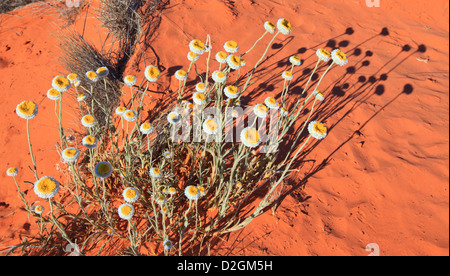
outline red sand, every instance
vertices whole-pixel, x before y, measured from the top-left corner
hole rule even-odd
[[[177,66],[187,69],[189,62],[186,58],[188,42],[196,37],[204,41],[208,33],[211,37],[214,55],[227,40],[236,40],[243,51],[251,47],[264,31],[263,23],[268,20],[273,22],[282,17],[287,18],[293,26],[293,33],[288,36],[280,35],[268,53],[269,59],[260,66],[265,70],[261,80],[280,75],[287,65],[277,63],[296,53],[305,62],[294,70],[294,82],[306,67],[312,69],[316,61],[315,50],[323,46],[330,50],[337,46],[349,55],[349,63],[344,67],[333,67],[319,88],[325,92],[326,98],[317,108],[316,119],[324,122],[330,129],[328,136],[313,148],[305,157],[306,163],[285,187],[282,201],[274,214],[269,210],[242,230],[231,234],[213,248],[212,255],[368,255],[365,246],[376,242],[382,255],[449,255],[449,143],[448,18],[448,1],[380,1],[380,7],[367,8],[364,0],[352,1],[294,1],[283,0],[239,1],[224,1],[176,0],[162,14],[161,23],[151,44],[158,56],[149,51],[146,55],[148,64],[158,62],[167,69]],[[4,172],[11,166],[19,167],[18,180],[23,190],[29,190],[29,201],[35,200],[32,190],[21,181],[32,179],[25,124],[14,112],[16,105],[26,99],[35,101],[39,106],[39,114],[31,123],[31,133],[39,174],[55,175],[59,158],[55,144],[59,140],[53,111],[54,103],[45,96],[54,75],[66,73],[58,62],[59,46],[51,34],[61,22],[53,12],[42,15],[31,14],[29,8],[23,8],[0,16],[0,90],[3,96],[0,105],[4,115],[0,130],[0,152]],[[32,232],[12,179],[1,173],[0,178],[0,247],[19,243],[21,234]],[[281,90],[283,82],[273,81],[266,88],[257,90],[251,103],[257,103]],[[268,36],[246,57],[248,70],[256,63],[269,40]],[[99,42],[99,26],[94,19],[89,19],[88,37],[95,43]],[[63,115],[67,128],[75,121],[69,112]],[[169,84],[166,70],[161,79],[162,88]],[[75,24],[77,29],[82,28],[82,19]],[[299,93],[294,85],[290,93]],[[173,80],[170,88],[177,89]]]

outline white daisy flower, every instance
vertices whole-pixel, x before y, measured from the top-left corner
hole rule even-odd
[[[7,175],[13,177],[17,175],[18,173],[18,169],[14,167],[10,167],[6,172]]]
[[[292,65],[296,66],[300,66],[302,64],[302,60],[298,57],[294,55],[290,57],[289,60]]]
[[[172,156],[172,155],[169,150],[165,150],[163,153],[163,155],[166,159],[170,159]]]
[[[184,192],[186,197],[190,200],[196,200],[200,197],[200,193],[199,189],[196,186],[190,185],[186,187]]]
[[[137,201],[139,197],[139,194],[138,190],[132,187],[128,187],[126,188],[125,188],[122,194],[124,199],[127,203],[133,203]]]
[[[193,39],[189,44],[190,51],[195,53],[199,55],[201,55],[206,51],[206,47],[205,44],[198,39]]]
[[[82,140],[82,142],[83,146],[84,146],[90,149],[93,148],[95,148],[97,145],[97,139],[93,136],[87,135],[89,136],[85,136]]]
[[[69,80],[71,84],[73,84],[78,81],[79,81],[78,75],[75,73],[71,73],[67,75],[67,79]]]
[[[241,142],[246,146],[252,148],[258,147],[259,146],[261,142],[260,135],[257,129],[249,127],[243,129],[240,135]]]
[[[155,201],[157,204],[162,205],[166,203],[167,201],[167,199],[163,196],[162,195],[158,196],[155,200]]]
[[[169,123],[174,124],[178,123],[181,119],[181,117],[179,113],[175,111],[170,112],[167,116],[167,119]]]
[[[222,51],[218,51],[220,52],[217,52],[215,57],[218,62],[222,64],[225,64],[227,62],[227,58],[228,54]]]
[[[126,107],[122,106],[120,106],[115,109],[115,114],[121,116],[123,115],[125,111],[127,111]]]
[[[289,71],[284,71],[282,74],[283,79],[288,80],[286,81],[291,81],[293,78],[293,76],[291,72]]]
[[[84,101],[86,98],[87,97],[85,93],[81,93],[77,95],[77,101],[80,102]]]
[[[108,75],[109,73],[109,69],[106,67],[101,67],[97,69],[96,72],[99,77],[104,77]]]
[[[346,65],[348,62],[348,60],[347,55],[340,50],[338,49],[336,49],[331,52],[331,56],[334,62],[339,65],[342,66]]]
[[[146,123],[141,124],[140,129],[141,133],[145,134],[149,134],[153,131],[153,127],[151,123],[145,122]]]
[[[71,82],[66,77],[62,76],[56,76],[52,81],[52,87],[62,93],[70,89],[71,85]]]
[[[85,75],[86,79],[93,82],[97,82],[99,79],[99,77],[97,73],[93,71],[87,71]]]
[[[160,178],[162,177],[162,173],[160,169],[155,167],[154,167],[150,169],[149,172],[150,176],[154,178]]]
[[[120,218],[127,220],[131,219],[133,216],[135,211],[134,207],[130,204],[129,203],[125,203],[121,205],[120,205],[118,209],[118,214]]]
[[[327,127],[326,127],[321,123],[317,121],[311,121],[308,125],[308,130],[312,137],[313,137],[320,140],[326,137],[327,135]]]
[[[234,53],[238,52],[239,48],[238,44],[236,44],[238,43],[232,40],[229,41],[227,41],[224,45],[224,49],[229,53]]]
[[[52,100],[56,100],[54,101],[61,99],[62,95],[62,93],[56,89],[54,88],[52,88],[47,91],[47,97]]]
[[[200,92],[195,92],[193,95],[193,102],[198,105],[202,105],[206,102],[206,98],[205,94],[204,94]]]
[[[271,23],[273,22],[267,21],[264,24],[264,26],[265,30],[271,34],[273,34],[275,32],[276,28],[275,24]]]
[[[84,126],[88,128],[95,126],[97,122],[94,116],[93,116],[89,114],[88,114],[84,116],[83,116],[81,121],[83,125]]]
[[[213,72],[212,75],[213,80],[218,83],[222,83],[226,81],[227,77],[222,71],[217,70]]]
[[[277,27],[280,32],[285,35],[288,35],[292,32],[292,28],[290,22],[284,18],[280,18],[277,22]]]
[[[279,108],[279,104],[277,102],[275,98],[271,97],[267,97],[264,102],[265,102],[265,105],[270,108],[274,109],[278,109]]]
[[[60,186],[59,182],[55,179],[53,177],[45,176],[44,176],[34,183],[34,191],[35,193],[38,197],[46,199],[54,197],[59,190]]]
[[[43,213],[44,211],[44,207],[42,205],[38,205],[34,207],[34,212],[39,215]]]
[[[188,51],[187,57],[189,61],[194,62],[198,60],[199,59],[199,55],[197,53],[190,51],[189,53]]]
[[[38,105],[32,101],[24,101],[17,105],[16,110],[16,114],[20,117],[24,119],[31,119],[35,117],[37,115],[38,111]]]
[[[328,62],[331,58],[331,56],[330,52],[329,52],[325,49],[323,48],[321,48],[316,51],[316,56],[317,54],[318,58],[324,62]]]
[[[187,79],[187,75],[186,71],[185,71],[181,69],[179,71],[178,69],[175,73],[175,76],[178,80],[183,81]]]
[[[160,75],[160,71],[156,66],[150,65],[145,68],[145,76],[149,82],[155,82],[159,79]]]
[[[203,129],[205,133],[212,135],[217,133],[218,129],[218,123],[213,119],[208,119],[204,121],[203,125]]]
[[[224,91],[225,96],[229,98],[230,99],[235,99],[239,97],[239,90],[236,86],[232,85],[229,85],[225,87],[223,91]]]
[[[202,93],[206,92],[207,88],[205,84],[206,83],[200,82],[198,83],[197,83],[195,87],[196,91]]]
[[[254,112],[256,116],[260,118],[264,118],[268,116],[269,111],[268,107],[264,104],[258,104],[254,106]]]
[[[137,117],[136,113],[132,110],[127,110],[122,114],[124,115],[122,115],[125,120],[131,122],[131,121],[135,121],[137,118]]]
[[[234,70],[238,70],[241,66],[241,60],[237,55],[231,54],[226,59],[228,66]]]
[[[62,151],[62,156],[63,160],[69,163],[71,163],[76,162],[80,155],[79,151],[75,148],[74,147],[70,147],[65,149]]]
[[[324,99],[324,95],[321,91],[315,90],[314,93],[316,99],[320,101],[323,101]]]
[[[133,75],[129,75],[124,78],[124,83],[128,86],[134,86],[137,82],[137,78]]]

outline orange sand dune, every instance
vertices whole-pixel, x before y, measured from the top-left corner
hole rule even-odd
[[[210,34],[214,55],[228,39],[237,41],[242,52],[249,49],[264,32],[263,23],[268,20],[274,22],[283,17],[291,22],[294,32],[289,36],[278,36],[255,77],[258,82],[250,88],[244,104],[260,103],[268,96],[276,96],[282,88],[281,72],[287,69],[289,56],[296,54],[305,61],[295,69],[289,97],[298,97],[305,82],[305,73],[314,67],[316,60],[315,50],[323,46],[329,50],[339,48],[349,55],[349,63],[344,67],[333,67],[320,86],[326,99],[317,106],[312,119],[322,121],[330,128],[326,139],[308,144],[303,163],[295,163],[297,171],[284,186],[277,210],[267,211],[242,230],[230,234],[212,248],[212,255],[368,255],[366,244],[378,244],[380,255],[449,255],[449,249],[449,81],[448,76],[449,18],[448,1],[394,1],[380,0],[380,7],[368,7],[365,0],[345,1],[291,0],[229,1],[174,0],[162,13],[160,24],[151,43],[153,50],[145,54],[147,64],[157,64],[165,68],[158,91],[178,89],[172,75],[177,68],[187,69],[189,62],[186,57],[189,41],[195,38],[203,40]],[[58,43],[51,34],[62,24],[54,13],[30,14],[29,7],[0,15],[0,106],[3,111],[3,122],[0,128],[0,155],[4,172],[12,165],[20,169],[18,180],[23,190],[27,190],[31,201],[36,200],[30,186],[21,182],[32,179],[25,124],[14,112],[16,105],[27,98],[39,104],[39,115],[31,121],[31,134],[40,174],[59,175],[57,165],[60,160],[55,144],[59,140],[53,111],[54,105],[45,95],[55,74],[66,73],[57,59],[60,53]],[[0,247],[19,243],[23,233],[32,233],[34,228],[29,223],[12,179],[1,173],[0,178]],[[266,36],[246,58],[248,71],[254,65],[270,40]],[[86,36],[95,43],[99,43],[100,24],[90,17]],[[63,116],[66,127],[76,127],[74,115],[67,111]],[[82,29],[84,18],[80,18],[71,28]],[[128,70],[143,78],[143,71]],[[164,93],[154,93],[153,98],[165,97]],[[218,63],[212,63],[210,70],[215,70]],[[62,103],[69,108],[74,102]]]

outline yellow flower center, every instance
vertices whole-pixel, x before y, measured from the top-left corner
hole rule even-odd
[[[337,57],[341,60],[343,61],[347,60],[347,58],[346,54],[344,54],[341,50],[337,50],[336,53]]]
[[[190,187],[189,187],[187,192],[188,192],[189,195],[193,195],[193,196],[197,195],[199,191],[197,187],[193,186],[192,186]]]
[[[245,139],[250,143],[257,143],[260,139],[259,132],[255,129],[248,129],[245,134]]]
[[[79,76],[75,73],[71,73],[68,75],[68,79],[70,80],[74,80]]]
[[[197,93],[195,96],[195,98],[199,100],[200,101],[204,101],[205,99],[205,95],[202,93]]]
[[[78,99],[80,99],[84,97],[85,95],[86,94],[82,93],[78,95]]]
[[[294,61],[300,62],[302,60],[299,58],[300,57],[294,56],[292,57]]]
[[[16,169],[15,167],[12,167],[8,169],[8,173],[13,174],[11,173],[15,173]]]
[[[325,49],[321,48],[320,51],[321,54],[327,57],[330,57],[331,56],[330,52],[329,52]]]
[[[192,44],[193,47],[198,49],[202,50],[206,49],[205,48],[204,42],[203,44],[200,40],[197,39],[196,38]]]
[[[182,70],[179,70],[177,74],[180,76],[184,77],[185,75],[186,77],[186,71]]]
[[[105,68],[100,68],[96,71],[100,74],[103,74],[107,72],[107,69]]]
[[[237,187],[241,187],[242,185],[242,183],[241,182],[237,182],[236,185]]]
[[[89,144],[94,144],[95,142],[95,137],[92,136],[88,136],[85,138],[85,142]]]
[[[83,121],[88,124],[90,124],[94,122],[95,120],[95,118],[91,115],[87,115],[83,117]]]
[[[41,180],[36,184],[39,192],[46,194],[53,192],[56,188],[57,187],[56,182],[52,180],[49,178],[45,178]]]
[[[97,172],[102,175],[105,175],[109,173],[112,168],[111,167],[108,163],[101,163],[97,168]]]
[[[260,104],[259,106],[258,104],[257,110],[262,113],[267,113],[268,111],[267,105],[266,107],[264,104]]]
[[[227,57],[227,53],[226,53],[222,51],[218,53],[218,57],[222,59],[226,59]]]
[[[37,206],[35,210],[37,211],[35,212],[40,212],[44,209],[43,208],[42,206]]]
[[[177,113],[170,113],[169,116],[170,119],[174,121],[178,119],[179,117]]]
[[[241,61],[239,57],[235,55],[231,55],[230,60],[231,60],[233,64],[238,65],[242,64],[241,63]]]
[[[222,72],[217,72],[216,75],[219,79],[220,77],[220,79],[225,77],[225,74]]]
[[[327,127],[326,127],[321,123],[315,123],[314,126],[314,131],[320,134],[324,134],[327,133]]]
[[[175,193],[176,189],[175,191],[175,188],[171,187],[170,189],[169,187],[169,192],[171,193]]]
[[[218,128],[218,124],[213,120],[207,120],[206,122],[206,126],[208,129],[213,131],[217,129]]]
[[[199,186],[198,189],[201,194],[205,194],[205,188],[203,186]]]
[[[127,189],[127,191],[125,193],[125,197],[129,199],[134,198],[136,195],[136,193],[134,189]]]
[[[132,210],[130,206],[126,205],[121,208],[121,212],[124,216],[128,216],[131,212]]]
[[[153,173],[156,175],[160,175],[161,173],[160,169],[158,168],[153,168]]]
[[[117,110],[120,112],[122,112],[126,111],[126,107],[120,106],[120,108],[119,106]]]
[[[158,78],[160,74],[160,72],[156,67],[152,66],[150,67],[149,67],[147,71],[148,75],[152,78]]]
[[[128,82],[132,82],[135,81],[136,78],[133,76],[130,75],[126,77],[126,79]]]
[[[198,55],[198,54],[193,52],[189,52],[189,54],[190,58],[195,59]]]
[[[26,115],[31,115],[35,112],[36,104],[34,102],[30,101],[25,101],[20,104],[18,109],[19,109],[20,112]]]
[[[271,105],[276,105],[277,103],[275,99],[273,98],[269,98],[268,101]]]
[[[235,94],[239,91],[238,90],[236,86],[231,86],[230,84],[227,89],[230,94]]]
[[[237,42],[230,40],[232,41],[229,41],[226,43],[227,47],[234,49],[237,48],[238,44],[237,46]]]
[[[291,77],[292,75],[293,74],[289,71],[285,71],[285,76],[287,77]]]
[[[97,73],[96,73],[92,71],[90,71],[89,73],[88,71],[87,77],[92,80],[93,78],[94,80],[97,76]]]
[[[77,150],[75,149],[67,149],[65,150],[64,151],[64,155],[67,157],[72,157],[76,155],[77,154]]]
[[[151,124],[147,122],[148,123],[144,123],[142,126],[143,129],[147,130],[151,128]]]
[[[60,76],[55,78],[54,83],[59,87],[66,87],[70,85],[70,84],[69,80],[64,77]]]
[[[124,114],[128,117],[130,117],[130,118],[135,116],[135,113],[134,112],[130,110],[131,111],[128,111]]]
[[[276,27],[275,24],[274,24],[271,22],[267,22],[267,24],[273,31]]]
[[[291,30],[292,29],[291,25],[289,21],[283,18],[281,21],[281,25],[287,29],[287,30]]]
[[[108,235],[110,235],[114,232],[113,231],[112,229],[108,229],[107,232]]]
[[[201,90],[205,88],[205,84],[204,83],[200,83],[196,86]]]

